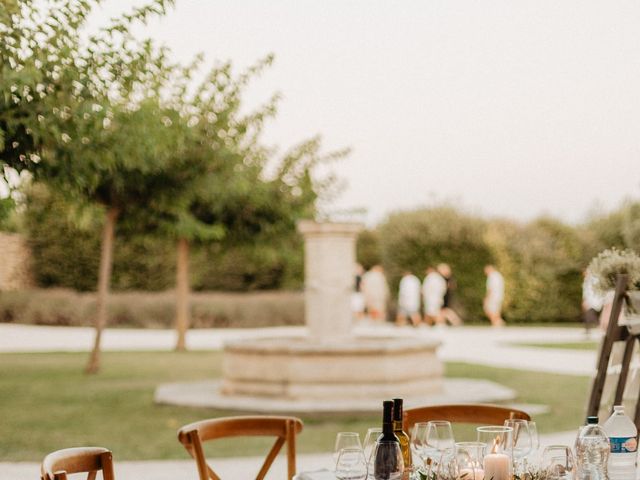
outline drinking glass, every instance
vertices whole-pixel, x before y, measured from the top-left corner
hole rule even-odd
[[[400,446],[398,442],[383,442],[376,443],[373,455],[374,460],[373,473],[374,478],[382,480],[402,480],[404,471],[404,465],[402,453]]]
[[[334,449],[334,461],[337,462],[339,455],[342,449],[349,448],[356,448],[362,450],[362,446],[360,440],[359,434],[355,432],[339,432],[336,437]]]
[[[512,451],[514,464],[517,474],[523,473],[524,468],[525,458],[532,452],[532,439],[529,427],[529,423],[527,420],[519,419],[509,419],[504,422],[504,425],[513,429],[512,446]]]
[[[368,463],[368,467],[369,477],[373,479],[373,451],[375,450],[375,446],[379,437],[382,433],[382,428],[369,428],[365,437],[363,447],[363,451],[366,459]]]
[[[410,442],[412,451],[413,462],[418,471],[422,473],[428,473],[426,469],[426,462],[427,458],[426,451],[426,435],[428,426],[428,422],[418,422],[414,424],[411,434],[411,438]]]
[[[570,447],[563,445],[552,445],[545,448],[542,457],[541,470],[546,476],[547,480],[573,480],[575,472],[575,463],[572,451]]]
[[[336,464],[335,475],[338,480],[366,480],[367,476],[367,462],[363,450],[360,448],[351,448],[347,447],[340,450]]]
[[[535,470],[539,463],[540,457],[540,442],[536,422],[532,421],[529,421],[529,429],[531,437],[532,443],[532,447],[531,451],[524,461],[526,461],[528,470]]]
[[[435,463],[436,469],[443,461],[449,461],[453,455],[455,445],[451,423],[448,421],[429,421],[427,425],[425,440],[425,444],[426,464],[433,466]]]

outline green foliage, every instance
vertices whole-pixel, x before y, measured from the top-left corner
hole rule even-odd
[[[489,248],[483,240],[486,222],[460,212],[451,207],[443,206],[435,208],[393,214],[379,228],[378,232],[383,263],[393,291],[397,291],[397,287],[403,271],[408,270],[423,279],[426,267],[446,262],[452,267],[458,286],[454,299],[457,310],[468,319],[477,319],[481,317],[485,283],[483,269],[484,265],[493,261]]]
[[[357,252],[357,260],[363,267],[366,271],[376,264],[381,264],[382,260],[379,235],[376,230],[371,230],[364,230],[358,235],[356,248]]]
[[[561,320],[577,320],[580,314],[582,274],[589,257],[587,246],[576,230],[554,219],[542,218],[524,225],[510,222],[497,222],[490,225],[485,238],[493,253],[498,269],[504,274],[506,287],[505,314],[508,318],[518,321],[545,322]]]
[[[85,206],[80,208],[70,203],[60,195],[56,195],[41,186],[35,186],[28,191],[24,222],[32,253],[34,274],[38,284],[47,287],[55,286],[87,291],[95,289],[97,279],[100,247],[100,233],[104,216],[100,207]],[[228,238],[223,242],[201,242],[192,247],[191,272],[192,287],[197,290],[226,290],[241,291],[280,288],[300,288],[302,280],[302,243],[289,217],[277,217],[271,222],[283,224],[289,228],[279,227],[277,234],[257,232],[253,235],[245,235],[243,230],[238,234],[234,233],[235,225],[230,225]],[[175,243],[171,237],[159,235],[155,231],[141,232],[128,223],[123,223],[119,229],[114,250],[113,283],[114,290],[164,290],[173,286],[175,273]]]

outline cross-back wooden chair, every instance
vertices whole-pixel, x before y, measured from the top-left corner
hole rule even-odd
[[[41,480],[67,480],[67,475],[87,472],[87,480],[95,480],[97,472],[101,470],[102,474],[104,480],[114,480],[112,453],[107,449],[99,447],[81,447],[59,450],[48,454],[44,459],[41,466]]]
[[[441,405],[420,407],[405,409],[403,417],[403,426],[405,432],[409,432],[417,422],[424,422],[438,420],[445,420],[454,423],[467,423],[491,425],[503,425],[504,421],[508,419],[521,419],[530,420],[530,416],[525,412],[517,409],[492,405],[470,404],[455,404],[453,405]]]
[[[296,473],[295,450],[295,437],[302,431],[303,425],[302,421],[296,417],[274,416],[238,416],[204,420],[192,423],[182,427],[178,432],[178,438],[189,453],[196,460],[200,480],[222,480],[208,465],[203,450],[203,443],[210,440],[240,436],[273,436],[277,437],[255,480],[263,480],[282,447],[286,444],[288,473],[287,478],[291,480]]]

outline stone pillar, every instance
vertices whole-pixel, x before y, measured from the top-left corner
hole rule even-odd
[[[351,332],[352,315],[350,301],[354,286],[355,246],[357,233],[362,229],[362,225],[355,223],[320,223],[305,220],[298,223],[298,229],[304,237],[305,243],[305,319],[312,339],[322,342],[338,341],[349,337]]]

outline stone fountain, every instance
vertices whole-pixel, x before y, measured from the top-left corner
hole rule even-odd
[[[235,397],[275,398],[306,402],[338,401],[343,404],[372,400],[377,408],[382,399],[394,396],[409,397],[424,397],[441,391],[443,368],[436,355],[438,342],[406,336],[366,337],[353,335],[350,301],[354,281],[355,249],[356,236],[362,225],[351,223],[321,223],[303,220],[298,227],[305,240],[305,318],[308,331],[307,336],[248,340],[229,343],[224,348],[222,394]]]
[[[238,411],[297,414],[307,412],[377,412],[383,399],[403,397],[407,406],[432,404],[513,400],[514,391],[485,380],[452,379],[444,381],[442,365],[436,354],[440,342],[411,335],[412,331],[400,329],[394,334],[389,334],[389,329],[356,328],[354,332],[350,302],[354,280],[355,250],[356,236],[362,225],[351,223],[323,223],[304,221],[298,225],[305,242],[305,334],[275,338],[246,339],[225,343],[223,350],[223,379],[161,385],[156,389],[155,402],[178,405],[209,407]],[[368,333],[358,335],[358,330]]]

